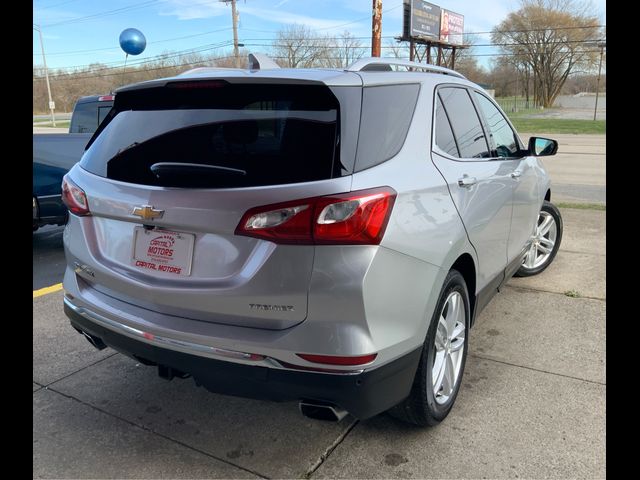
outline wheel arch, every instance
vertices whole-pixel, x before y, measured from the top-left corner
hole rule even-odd
[[[476,268],[475,263],[472,257],[469,253],[462,253],[455,261],[450,268],[457,270],[463,277],[468,288],[471,313],[470,311],[471,325],[472,325],[475,319],[476,293]]]

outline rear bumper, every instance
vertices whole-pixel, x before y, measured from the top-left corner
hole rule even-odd
[[[106,345],[144,363],[161,365],[191,374],[196,382],[212,392],[264,400],[281,401],[310,400],[335,404],[360,419],[366,419],[385,411],[400,402],[409,394],[421,354],[420,348],[377,368],[353,374],[341,374],[319,373],[252,365],[223,361],[156,346],[106,327],[90,319],[88,315],[80,314],[65,301],[64,310],[74,327],[101,339]]]

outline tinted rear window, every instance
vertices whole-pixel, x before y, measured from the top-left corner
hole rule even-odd
[[[229,188],[293,183],[329,179],[342,174],[338,145],[339,103],[327,87],[311,85],[234,85],[219,81],[200,86],[190,82],[179,88],[174,86],[121,92],[117,95],[113,117],[108,117],[105,125],[83,157],[81,166],[94,174],[125,182],[147,185],[201,188]]]
[[[73,112],[69,133],[94,133],[98,126],[98,102],[88,102],[86,103],[77,103]]]
[[[397,154],[403,145],[413,116],[419,90],[419,84],[405,84],[368,87],[363,88],[363,94],[360,133],[358,143],[356,162],[356,170],[360,171],[379,164],[391,158]]]

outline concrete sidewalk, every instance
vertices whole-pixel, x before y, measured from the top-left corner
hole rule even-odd
[[[167,382],[157,377],[154,368],[142,366],[110,349],[99,352],[71,328],[62,311],[62,292],[34,298],[33,457],[34,478],[397,478],[605,478],[605,211],[562,209],[566,232],[556,260],[541,276],[512,280],[482,313],[471,333],[470,349],[462,389],[451,415],[437,428],[421,429],[401,424],[385,414],[361,423],[348,416],[339,424],[317,422],[300,416],[294,403],[279,404],[215,395],[195,386],[191,379]]]

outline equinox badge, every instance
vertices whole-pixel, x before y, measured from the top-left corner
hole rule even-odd
[[[141,207],[134,207],[132,214],[140,217],[145,220],[150,220],[163,217],[164,210],[158,210],[149,205],[145,205]]]

